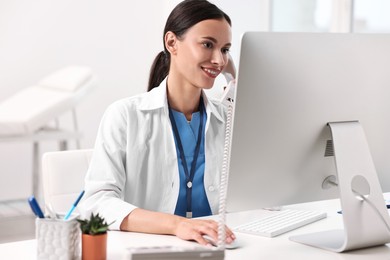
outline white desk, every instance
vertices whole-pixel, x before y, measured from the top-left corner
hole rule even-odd
[[[336,253],[300,244],[289,240],[288,237],[294,234],[299,234],[332,229],[342,228],[342,216],[336,212],[340,209],[338,200],[325,201],[293,205],[288,206],[285,208],[316,209],[325,210],[329,213],[327,218],[293,231],[274,238],[269,238],[239,233],[236,233],[237,238],[242,245],[242,248],[225,251],[225,259],[230,260],[237,259],[241,260],[248,259],[312,259],[319,260],[324,259],[329,260],[333,259],[342,260],[359,259],[357,260],[386,259],[390,259],[390,244],[383,246],[353,251],[345,253]],[[174,236],[154,235],[128,232],[110,231],[108,235],[108,259],[123,259],[127,252],[126,248],[140,246],[164,246],[168,245],[181,246],[198,246],[194,242],[184,241]],[[17,242],[0,244],[0,259],[35,259],[36,253],[36,240],[26,240]],[[227,216],[228,225],[232,227],[261,215],[267,213],[261,210],[256,210],[237,213],[232,213]]]

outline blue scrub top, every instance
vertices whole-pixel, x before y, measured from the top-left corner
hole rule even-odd
[[[198,217],[211,215],[211,210],[204,187],[205,152],[204,145],[204,135],[207,115],[204,112],[203,121],[203,127],[202,132],[203,136],[201,142],[199,155],[197,161],[193,182],[192,191],[192,217]],[[192,114],[192,118],[190,122],[188,122],[184,114],[172,109],[172,113],[174,117],[179,133],[181,140],[188,167],[191,167],[194,155],[196,143],[197,141],[200,122],[200,112],[196,112]],[[175,137],[176,150],[178,157],[178,163],[180,179],[180,186],[179,195],[174,215],[186,216],[186,178],[182,162],[181,163],[180,152],[178,148],[176,139]]]

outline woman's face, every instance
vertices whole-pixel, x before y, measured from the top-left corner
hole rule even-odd
[[[179,39],[172,33],[171,36],[175,38],[174,48],[167,48],[171,53],[171,65],[169,74],[176,77],[182,85],[191,85],[199,88],[203,88],[207,89],[212,87],[216,78],[221,72],[227,64],[228,60],[228,54],[231,43],[231,27],[225,19],[217,20],[210,19],[199,22],[192,27]]]

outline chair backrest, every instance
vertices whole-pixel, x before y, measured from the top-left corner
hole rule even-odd
[[[82,150],[75,150],[51,152],[45,153],[42,158],[42,169],[43,191],[45,205],[50,205],[57,213],[64,214],[69,210],[80,193],[84,188],[84,180],[92,155],[93,149],[84,149]]]

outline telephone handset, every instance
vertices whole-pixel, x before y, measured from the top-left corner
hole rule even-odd
[[[230,54],[228,54],[228,63],[227,65],[222,72],[223,76],[224,75],[227,82],[228,83],[235,79],[236,77],[236,70],[235,65],[232,58]]]
[[[220,100],[223,104],[227,106],[231,105],[234,101],[235,83],[236,73],[236,69],[233,61],[231,56],[229,54],[229,60],[227,65],[222,72],[225,78],[227,83],[227,87],[226,87],[222,96]]]

